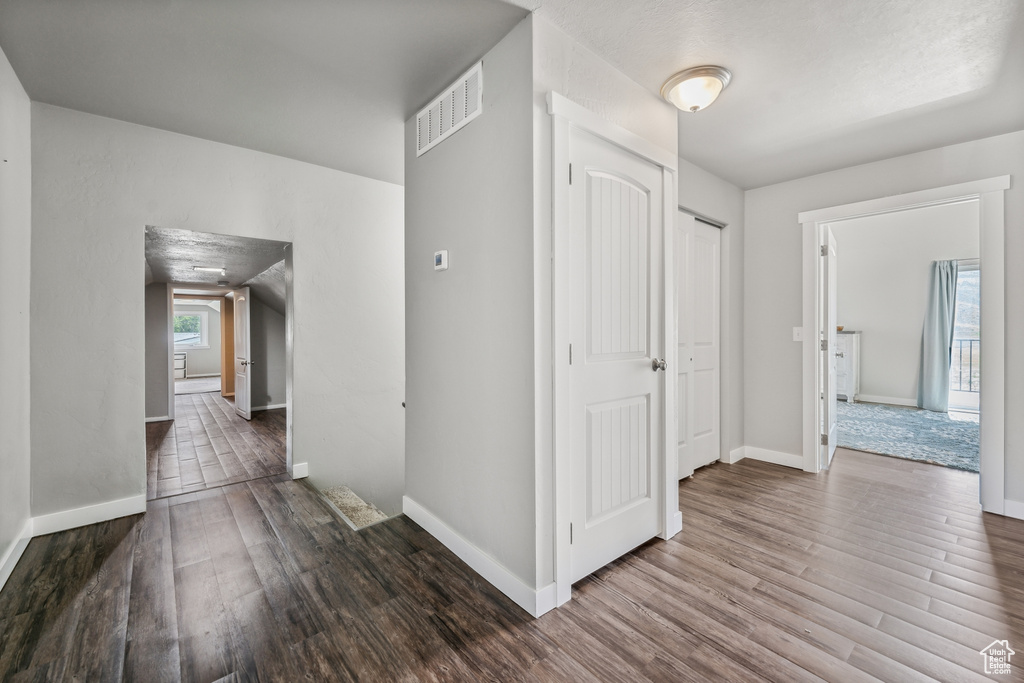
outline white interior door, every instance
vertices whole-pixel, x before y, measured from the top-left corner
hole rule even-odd
[[[250,335],[250,293],[248,287],[243,287],[234,291],[234,340],[235,412],[247,420],[251,420],[251,374],[253,363],[251,356]]]
[[[677,388],[677,439],[678,475],[680,479],[690,476],[694,470],[719,460],[721,447],[720,414],[721,369],[720,352],[720,269],[721,233],[719,229],[680,211],[676,219],[675,238],[677,352],[676,356]]]
[[[838,382],[837,355],[839,351],[837,347],[837,256],[836,241],[832,230],[826,226],[826,252],[823,256],[824,267],[822,300],[824,304],[824,330],[820,331],[819,339],[823,340],[821,357],[823,366],[824,388],[822,395],[823,407],[822,411],[823,421],[821,433],[824,435],[822,449],[822,467],[828,467],[835,452],[837,441],[837,394]]]
[[[720,350],[720,267],[721,233],[719,229],[699,220],[692,221],[694,236],[687,275],[692,293],[691,347],[693,391],[692,464],[693,470],[719,460],[721,447],[720,378],[721,373]]]
[[[675,251],[676,299],[676,311],[677,348],[675,370],[677,377],[677,398],[676,405],[678,478],[682,479],[692,475],[696,467],[693,455],[694,407],[693,360],[693,286],[691,282],[693,244],[695,237],[695,217],[680,211],[676,216],[674,245]]]
[[[665,435],[664,398],[665,376],[664,349],[662,169],[612,144],[573,127],[570,134],[571,185],[570,190],[570,294],[571,362],[569,376],[571,403],[570,432],[570,515],[571,519],[570,572],[573,583],[661,532],[663,517]]]

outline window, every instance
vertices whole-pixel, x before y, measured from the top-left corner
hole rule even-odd
[[[173,326],[174,345],[176,349],[209,349],[209,328],[208,311],[189,311],[174,309]]]
[[[956,285],[956,301],[953,337],[951,351],[950,382],[950,406],[959,409],[977,410],[979,405],[981,365],[980,322],[980,275],[979,262],[976,258],[969,260],[958,260],[958,275]]]

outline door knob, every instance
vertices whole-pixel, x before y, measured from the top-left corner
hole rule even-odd
[[[839,358],[843,358],[845,357],[845,353],[842,351],[836,351],[835,353],[835,357]]]
[[[656,372],[659,370],[665,371],[667,367],[666,361],[663,359],[652,359],[652,370]]]

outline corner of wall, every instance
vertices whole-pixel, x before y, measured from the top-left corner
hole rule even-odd
[[[538,617],[555,607],[555,583],[549,583],[538,589],[530,587],[506,567],[484,552],[476,545],[465,538],[417,502],[407,496],[403,499],[403,513],[426,530],[486,580],[510,599],[534,617]]]
[[[415,501],[477,551],[495,560],[526,584],[535,582],[537,552],[536,498],[537,494],[535,356],[534,204],[531,33],[532,18],[519,23],[483,56],[483,112],[421,156],[415,150],[415,118],[406,123],[406,459],[406,499]],[[433,254],[442,248],[449,251],[449,269],[434,271]]]
[[[0,510],[0,588],[6,580],[24,549],[31,532],[32,439],[31,434],[31,250],[33,207],[32,113],[31,102],[5,55],[0,50],[0,145],[4,158],[0,166],[0,312],[0,360]]]

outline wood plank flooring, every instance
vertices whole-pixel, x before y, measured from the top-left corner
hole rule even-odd
[[[147,498],[151,500],[286,472],[285,425],[285,408],[254,412],[252,421],[247,421],[235,414],[233,404],[216,392],[175,395],[175,421],[147,423]]]
[[[755,461],[707,467],[679,485],[685,530],[670,541],[652,541],[576,584],[572,602],[534,621],[404,516],[355,532],[339,520],[308,485],[277,476],[155,500],[142,515],[33,539],[0,597],[0,680],[204,681],[291,680],[338,681],[855,681],[985,681],[980,650],[997,638],[1024,647],[1024,522],[977,512],[977,475],[881,456],[839,450],[830,473],[814,475]],[[1024,658],[1013,673],[1001,680],[1022,680]]]

